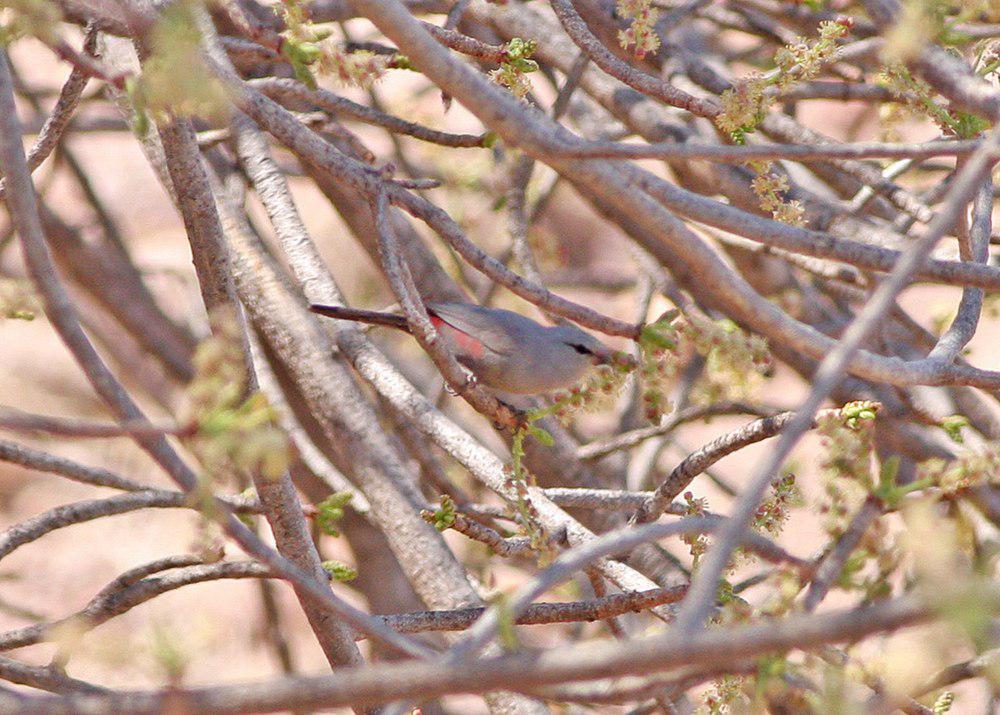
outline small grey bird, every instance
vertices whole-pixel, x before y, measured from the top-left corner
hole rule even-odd
[[[574,325],[545,326],[515,312],[471,304],[433,302],[425,306],[436,329],[449,341],[458,362],[470,370],[480,383],[500,391],[517,394],[539,394],[569,386],[581,378],[591,366],[612,363],[615,351]],[[310,311],[329,317],[391,327],[410,332],[405,316],[343,307],[312,304]]]

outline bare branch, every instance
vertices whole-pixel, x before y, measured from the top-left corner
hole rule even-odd
[[[591,34],[585,23],[574,8],[570,0],[552,0],[551,5],[563,27],[576,45],[586,52],[592,61],[604,71],[644,94],[655,97],[669,104],[691,112],[697,116],[715,117],[721,110],[715,103],[699,99],[673,86],[641,72],[618,59]]]
[[[24,700],[35,713],[63,712],[63,707],[107,711],[125,711],[151,714],[160,712],[167,700],[206,713],[373,704],[406,698],[425,699],[453,692],[484,692],[516,683],[521,688],[635,674],[643,674],[672,667],[738,663],[762,653],[780,652],[793,648],[812,648],[828,643],[856,641],[872,633],[890,631],[930,619],[931,611],[912,597],[877,602],[870,607],[817,615],[793,616],[763,625],[717,628],[680,641],[672,635],[649,636],[622,642],[588,643],[549,650],[467,661],[461,664],[442,662],[383,664],[357,669],[346,669],[337,675],[311,678],[281,678],[254,684],[196,689],[174,689],[169,692],[123,692],[92,696],[74,695],[56,700],[42,696]],[[1000,595],[993,593],[987,606],[996,613]]]
[[[32,414],[5,407],[0,407],[0,428],[24,432],[37,432],[77,438],[96,438],[100,439],[118,437],[153,437],[166,435],[177,436],[189,436],[196,427],[192,425],[185,426],[155,425],[143,420],[137,420],[114,424],[103,423],[44,415]]]
[[[765,417],[774,416],[775,411],[760,408],[746,403],[736,402],[718,402],[705,406],[690,406],[669,415],[659,424],[626,432],[611,439],[591,443],[581,446],[576,454],[582,459],[598,459],[619,450],[630,449],[648,439],[670,433],[682,424],[714,416],[738,414],[750,414]]]
[[[322,110],[337,116],[343,115],[361,122],[382,127],[390,131],[440,145],[452,147],[479,148],[484,147],[488,139],[485,135],[451,134],[434,130],[378,111],[322,89],[311,90],[295,80],[278,78],[251,79],[247,84],[271,99],[282,102],[295,101],[309,103]]]
[[[677,633],[689,635],[701,627],[713,606],[719,579],[739,538],[748,527],[753,514],[774,474],[802,435],[808,430],[819,407],[840,380],[852,356],[895,302],[896,297],[950,226],[975,192],[996,161],[991,154],[1000,141],[1000,130],[995,130],[981,149],[968,160],[950,190],[947,202],[927,230],[902,257],[885,281],[881,284],[863,310],[848,327],[837,346],[822,362],[813,379],[812,389],[792,420],[784,429],[779,443],[758,466],[745,490],[735,505],[731,518],[708,553],[682,606],[676,627]]]

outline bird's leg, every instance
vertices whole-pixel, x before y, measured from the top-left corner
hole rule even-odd
[[[478,381],[474,373],[464,366],[461,366],[465,377],[465,383],[462,389],[468,389],[477,385]],[[450,395],[454,397],[459,396],[459,391],[455,390],[451,385],[445,382],[445,391]]]

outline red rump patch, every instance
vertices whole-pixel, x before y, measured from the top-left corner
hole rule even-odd
[[[430,317],[432,322],[436,329],[445,334],[454,344],[459,351],[475,359],[480,359],[484,357],[485,350],[482,342],[467,333],[456,328],[443,320],[437,315],[431,314]]]

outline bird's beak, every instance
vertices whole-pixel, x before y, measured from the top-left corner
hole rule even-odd
[[[604,365],[621,365],[633,368],[638,366],[637,360],[633,357],[623,352],[610,349],[605,349],[598,353],[595,352],[591,357],[592,363],[597,366]]]
[[[593,353],[591,356],[591,360],[594,365],[610,365],[614,363],[615,357],[615,352],[611,350],[601,350],[603,351]]]

